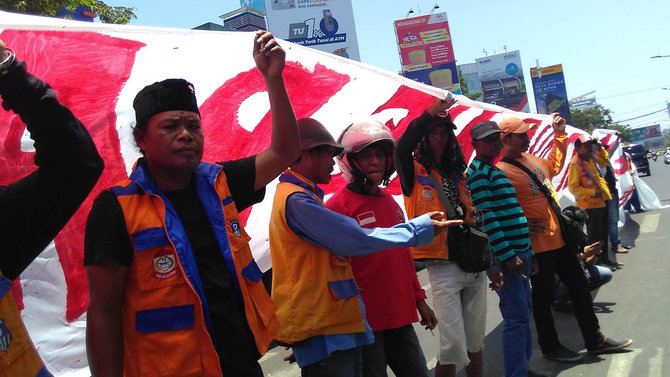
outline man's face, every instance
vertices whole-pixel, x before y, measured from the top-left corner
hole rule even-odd
[[[194,112],[177,110],[162,112],[154,115],[149,119],[146,131],[135,129],[135,140],[146,158],[149,169],[155,173],[163,173],[193,171],[201,161],[203,153],[204,139],[199,115]]]
[[[591,155],[593,152],[593,143],[587,142],[589,143],[582,143],[577,149],[577,153],[580,157],[584,159],[588,159]]]
[[[429,147],[433,156],[441,156],[444,152],[446,148],[450,135],[450,133],[446,126],[441,125],[433,127],[428,133],[427,136]]]
[[[356,165],[364,176],[374,185],[378,186],[382,183],[386,169],[387,156],[385,148],[381,145],[372,145],[366,148],[354,155]]]
[[[530,140],[527,133],[511,133],[506,135],[503,139],[503,143],[505,147],[505,152],[520,153],[528,151],[530,144]]]
[[[328,184],[331,179],[331,175],[335,162],[333,158],[335,154],[336,150],[334,147],[326,146],[321,146],[308,151],[310,162],[310,169],[316,184]]]
[[[478,157],[488,160],[492,160],[496,158],[500,153],[502,147],[499,133],[495,133],[484,138],[476,140],[472,142]]]

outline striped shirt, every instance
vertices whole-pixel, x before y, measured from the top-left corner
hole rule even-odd
[[[487,233],[493,253],[500,261],[504,261],[516,255],[523,253],[532,253],[527,222],[517,198],[515,190],[511,183],[503,171],[489,164],[475,159],[466,172],[467,178],[475,208],[483,212],[483,230]]]

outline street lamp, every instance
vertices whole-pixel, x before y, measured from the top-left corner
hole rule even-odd
[[[411,8],[410,8],[406,15],[406,18],[408,18],[410,14],[413,14],[414,12],[415,11]]]
[[[437,4],[435,4],[429,13],[429,14],[433,14],[433,12],[437,9],[439,9],[439,5]]]
[[[663,58],[670,57],[670,55],[657,55],[655,56],[649,57],[653,59],[654,58]]]

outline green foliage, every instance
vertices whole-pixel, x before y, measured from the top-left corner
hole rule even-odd
[[[629,142],[632,141],[632,132],[627,125],[623,125],[614,123],[611,117],[611,111],[600,104],[596,104],[595,107],[583,111],[579,110],[571,110],[571,114],[573,125],[590,133],[596,128],[617,130],[620,134],[621,141]]]
[[[458,69],[459,83],[460,81],[461,90],[462,94],[467,95],[468,93],[467,83],[464,75],[461,69]]]
[[[60,8],[64,7],[70,11],[74,11],[79,5],[90,7],[103,23],[107,23],[126,24],[136,17],[134,13],[135,8],[129,7],[119,7],[109,6],[102,1],[98,0],[0,0],[0,10],[46,16],[55,16]]]
[[[668,135],[668,139],[667,137],[665,144],[666,144],[666,146],[670,147],[670,135]]]
[[[469,93],[463,94],[467,97],[472,100],[476,100],[482,96],[483,96],[483,92],[479,91],[481,92]]]

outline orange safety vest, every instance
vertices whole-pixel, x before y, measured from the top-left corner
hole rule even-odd
[[[120,203],[135,253],[128,271],[122,314],[124,345],[124,376],[222,376],[219,359],[210,336],[203,303],[199,294],[204,295],[199,279],[192,279],[197,269],[187,237],[176,216],[167,211],[160,191],[149,177],[143,165],[138,163],[129,179],[110,188]],[[248,243],[250,238],[241,225],[238,213],[228,187],[226,177],[220,166],[202,162],[194,173],[196,190],[211,225],[227,266],[234,266],[231,276],[242,297],[247,321],[254,336],[259,354],[264,354],[278,329],[279,323],[275,314],[276,309],[261,280],[262,273],[254,261]]]
[[[52,377],[52,374],[48,372],[36,350],[29,336],[11,292],[12,281],[4,277],[0,271],[0,377],[6,377],[23,376]]]
[[[404,196],[404,203],[407,214],[410,219],[432,211],[443,211],[446,216],[446,211],[441,201],[438,193],[433,185],[425,167],[415,160],[414,163],[414,184],[410,196]],[[435,236],[433,243],[423,246],[410,248],[414,259],[448,259],[447,232],[443,232]],[[457,179],[456,186],[459,193],[459,197],[465,208],[466,216],[464,221],[469,224],[476,224],[473,216],[474,212],[474,207],[472,203],[471,194],[464,175],[463,175]],[[434,175],[438,182],[442,182],[440,175],[434,170],[429,173]]]
[[[311,194],[322,206],[324,201],[315,194],[316,189],[313,183],[291,170],[287,170],[281,177],[276,190],[271,217],[269,237],[273,269],[272,297],[278,307],[277,312],[281,326],[275,339],[290,344],[319,335],[348,334],[365,332],[365,325],[359,299],[359,293],[350,264],[350,258],[336,255],[323,248],[302,239],[289,228],[286,219],[286,201],[291,194],[301,192]]]

